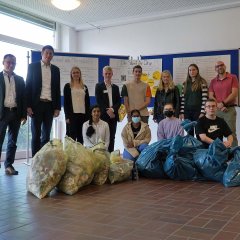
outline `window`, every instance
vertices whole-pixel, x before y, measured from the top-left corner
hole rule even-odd
[[[26,78],[27,71],[28,65],[28,60],[27,55],[30,50],[30,49],[11,44],[2,42],[0,42],[0,47],[1,51],[0,56],[1,63],[5,54],[13,54],[16,58],[16,67],[14,71],[16,74],[22,76],[25,80]],[[19,131],[18,142],[17,147],[18,145],[18,151],[21,150],[26,150],[27,148],[27,124],[25,124],[25,125],[21,127]],[[7,140],[7,136],[6,135],[5,140],[2,149],[3,153],[6,149]]]
[[[14,18],[0,13],[0,24],[1,34],[19,39],[38,44],[43,45],[55,45],[54,42],[54,31],[28,22],[22,21],[24,20]]]
[[[28,64],[30,62],[30,58],[31,50],[40,50],[41,46],[50,45],[55,46],[55,23],[44,19],[39,18],[36,16],[31,15],[31,13],[26,13],[4,6],[0,3],[0,50],[1,48],[0,57],[1,63],[5,54],[13,54],[16,58],[17,63],[14,72],[19,75],[26,79]],[[31,131],[29,131],[29,138],[28,137],[28,127],[30,127],[29,123],[24,124],[26,125],[20,127],[18,138],[17,147],[16,159],[26,157],[26,151],[29,145],[28,139],[32,139],[31,138]],[[7,142],[7,131],[4,143],[2,147],[2,160],[6,159],[5,158],[5,154]],[[3,37],[1,42],[1,36]],[[37,49],[31,49],[33,48],[39,48]]]

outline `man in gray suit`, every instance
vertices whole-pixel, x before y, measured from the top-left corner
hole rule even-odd
[[[16,146],[20,123],[25,124],[26,120],[25,90],[25,83],[22,77],[18,76],[13,72],[15,68],[16,62],[16,58],[13,54],[8,54],[4,56],[3,63],[4,68],[2,72],[0,72],[0,155],[1,157],[2,147],[6,132],[8,126],[8,139],[6,155],[6,159],[4,163],[5,169],[5,173],[9,175],[18,175],[18,171],[15,170],[13,166],[17,145]]]

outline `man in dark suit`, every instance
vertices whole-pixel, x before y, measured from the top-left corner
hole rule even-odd
[[[53,117],[58,117],[61,109],[60,77],[60,71],[58,67],[50,63],[52,59],[54,54],[54,50],[52,46],[47,45],[42,48],[41,54],[42,58],[40,62],[31,63],[28,68],[28,72],[26,82],[26,96],[27,112],[31,119],[32,143],[32,157],[41,149],[41,147],[45,144],[50,140],[50,136],[52,125]]]
[[[121,100],[120,96],[119,87],[116,85],[111,83],[111,81],[113,74],[112,68],[110,66],[106,66],[103,68],[103,72],[104,82],[96,84],[95,91],[96,100],[101,109],[101,119],[105,121],[109,124],[110,134],[110,142],[108,150],[111,152],[114,150],[114,144],[117,125],[117,121],[119,120],[118,111],[119,108],[121,104]]]
[[[18,76],[13,72],[15,68],[16,62],[16,58],[13,54],[8,54],[4,56],[3,63],[4,68],[0,75],[0,156],[1,158],[2,147],[4,140],[6,132],[8,126],[8,139],[6,155],[6,159],[4,163],[5,169],[6,174],[11,175],[17,175],[18,171],[15,170],[13,166],[17,146],[16,144],[21,122],[25,125],[27,114],[26,115],[25,94],[25,83],[22,77]]]

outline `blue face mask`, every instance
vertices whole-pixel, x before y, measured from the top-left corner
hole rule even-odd
[[[139,123],[141,120],[141,118],[139,117],[132,117],[132,122],[135,123]]]

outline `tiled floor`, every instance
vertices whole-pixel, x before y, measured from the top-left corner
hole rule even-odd
[[[95,186],[91,185],[82,190],[74,196],[67,196],[62,193],[54,192],[47,198],[40,200],[26,191],[25,185],[27,166],[19,163],[14,165],[21,173],[17,176],[6,176],[2,168],[0,172],[0,240],[26,240],[30,239],[39,240],[73,240],[111,240],[115,239],[128,240],[195,240],[199,239],[206,240],[240,240],[240,188],[224,188],[220,183],[206,182],[180,182],[168,180],[157,180],[141,179],[136,182],[130,181],[114,185]]]

